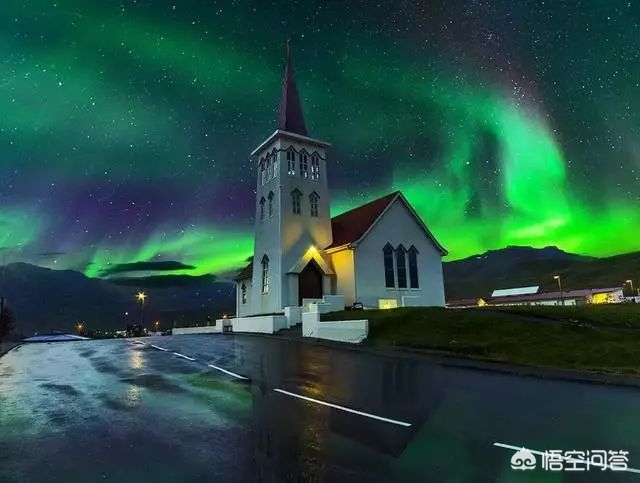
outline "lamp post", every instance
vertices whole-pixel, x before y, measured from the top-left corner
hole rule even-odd
[[[140,323],[140,327],[142,331],[143,324],[144,310],[144,304],[147,297],[148,296],[142,291],[137,293],[136,298],[141,304]]]
[[[160,321],[156,320],[154,323],[155,332],[159,332],[158,331],[160,325]]]
[[[556,275],[553,277],[556,281],[557,280],[559,288],[561,300],[561,305],[564,306],[565,304],[563,291],[562,286],[561,277],[560,275]]]

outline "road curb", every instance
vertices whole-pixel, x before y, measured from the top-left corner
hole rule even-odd
[[[0,358],[7,354],[13,350],[21,346],[23,344],[19,343],[17,343],[11,347],[7,349],[2,349],[4,348],[0,347]]]
[[[277,335],[253,333],[231,333],[236,336],[262,337],[267,339],[301,343],[314,346],[353,351],[375,355],[391,357],[397,357],[430,362],[436,365],[504,374],[550,380],[555,380],[613,386],[640,388],[640,377],[602,373],[593,373],[570,370],[520,365],[448,354],[439,352],[419,351],[402,348],[383,348],[310,338],[298,337],[290,337]]]

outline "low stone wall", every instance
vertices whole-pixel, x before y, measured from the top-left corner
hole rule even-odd
[[[366,339],[368,335],[368,320],[349,320],[347,321],[322,321],[318,322],[316,327],[317,337],[323,339],[351,343],[359,343]]]
[[[231,319],[232,328],[233,332],[242,332],[265,333],[271,334],[277,331],[288,327],[287,318],[283,315],[267,316],[243,317]]]
[[[302,311],[302,307],[296,306],[289,307],[285,307],[284,311],[287,322],[287,327],[291,327],[298,324],[302,321],[301,317]]]
[[[199,334],[222,333],[222,324],[217,322],[216,326],[191,327],[175,328],[172,331],[172,335],[186,335]]]

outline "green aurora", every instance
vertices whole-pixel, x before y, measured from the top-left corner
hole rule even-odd
[[[547,49],[546,70],[530,82],[513,81],[518,69],[505,73],[490,63],[460,59],[432,44],[415,48],[415,39],[397,38],[390,27],[372,39],[368,29],[385,15],[377,10],[360,25],[336,22],[340,7],[292,10],[285,13],[256,4],[222,8],[193,2],[187,7],[164,1],[93,5],[71,0],[23,2],[9,0],[0,7],[0,211],[0,245],[7,258],[79,270],[93,277],[110,265],[146,260],[177,260],[197,267],[182,274],[222,273],[240,267],[252,252],[254,166],[247,153],[272,132],[282,67],[282,44],[288,33],[295,39],[298,82],[311,134],[334,144],[329,163],[334,215],[396,189],[401,189],[454,260],[508,245],[556,246],[574,253],[602,256],[638,250],[640,235],[640,186],[639,109],[627,108],[621,115],[610,115],[611,97],[599,91],[590,94],[591,103],[578,110],[587,95],[574,85],[581,71],[563,63],[577,45]],[[637,83],[629,72],[610,81],[619,101],[638,107]],[[613,63],[623,67],[624,52],[602,65],[599,42],[584,58],[598,69],[598,78],[583,77],[583,84],[602,82]],[[525,33],[507,56],[526,58],[529,47]],[[632,23],[618,26],[620,49],[633,31]],[[285,25],[284,31],[263,38],[264,25]],[[538,19],[537,30],[554,29]],[[576,125],[585,126],[582,137],[575,134]],[[407,30],[415,29],[414,20],[406,19]],[[477,11],[476,24],[488,21]],[[335,37],[325,34],[329,25],[335,29]],[[555,22],[563,22],[561,7]],[[549,85],[558,87],[544,95]]]

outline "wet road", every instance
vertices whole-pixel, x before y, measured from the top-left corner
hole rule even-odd
[[[340,481],[634,481],[640,475],[598,470],[553,473],[538,468],[525,472],[510,469],[512,451],[492,446],[496,442],[540,450],[629,450],[629,466],[640,469],[640,390],[547,380],[435,365],[428,361],[372,355],[262,337],[242,336],[178,336],[139,339],[143,344],[130,339],[25,345],[0,358],[0,482],[83,482]]]

